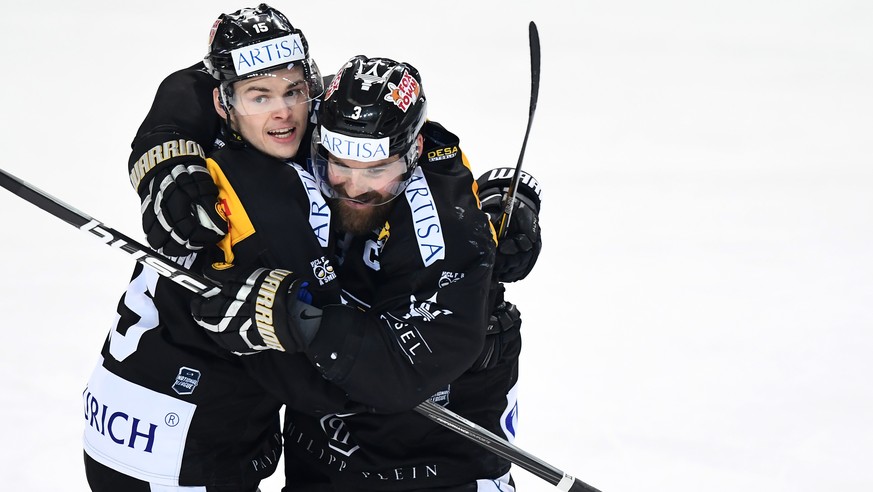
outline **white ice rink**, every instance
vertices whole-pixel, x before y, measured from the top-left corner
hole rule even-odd
[[[542,46],[542,87],[524,165],[544,187],[542,222],[545,245],[535,273],[509,290],[524,315],[519,447],[607,492],[873,491],[873,70],[873,3],[847,0],[737,0],[725,2],[683,0],[362,2],[343,0],[307,3],[273,0],[306,35],[323,73],[333,73],[351,55],[386,56],[411,62],[422,71],[431,117],[457,132],[476,172],[516,163],[526,122],[529,91],[527,22],[538,22]],[[202,58],[214,17],[255,3],[198,0],[137,2],[50,0],[5,7],[0,78],[0,166],[126,234],[140,239],[139,202],[125,175],[129,144],[163,76]],[[0,489],[11,491],[88,491],[82,468],[82,392],[133,266],[127,257],[1,189],[0,331]],[[544,481],[515,468],[521,492],[555,490]],[[264,482],[263,492],[279,492],[281,475]]]

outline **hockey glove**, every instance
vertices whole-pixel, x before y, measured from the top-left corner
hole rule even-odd
[[[515,304],[503,301],[492,312],[489,318],[484,347],[482,352],[477,360],[473,365],[471,371],[476,372],[494,368],[501,361],[509,346],[519,336],[521,323],[520,314]]]
[[[541,191],[536,179],[523,171],[516,192],[516,198],[510,220],[504,237],[498,239],[498,247],[494,270],[497,280],[503,282],[514,282],[525,278],[534,267],[542,247],[541,231],[538,219]],[[499,228],[502,212],[502,197],[507,192],[515,169],[509,168],[498,168],[487,172],[478,178],[479,196],[483,211],[488,213],[495,229]]]
[[[222,347],[236,354],[250,354],[269,349],[287,352],[297,352],[303,350],[313,338],[321,316],[321,310],[298,301],[298,297],[305,298],[308,294],[303,281],[288,270],[259,268],[243,275],[224,279],[221,291],[209,297],[195,297],[191,305],[192,315],[197,324],[206,329],[211,338]],[[309,322],[298,323],[294,320],[302,317]],[[226,273],[219,277],[229,277]]]
[[[159,166],[149,172],[140,183],[141,208],[143,227],[148,242],[153,248],[171,256],[185,256],[206,246],[217,243],[228,231],[227,223],[217,211],[218,190],[202,159],[196,157],[183,163],[178,161]]]

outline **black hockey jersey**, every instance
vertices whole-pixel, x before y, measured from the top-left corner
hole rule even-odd
[[[340,387],[354,400],[368,404],[377,412],[336,412],[314,417],[290,403],[285,414],[285,439],[288,488],[311,480],[313,473],[333,483],[336,490],[408,490],[471,483],[479,479],[496,479],[509,471],[509,462],[411,410],[419,402],[428,398],[470,419],[497,434],[513,439],[515,426],[515,388],[520,338],[513,342],[496,368],[475,373],[468,369],[482,351],[485,325],[495,285],[491,279],[495,245],[493,230],[478,205],[473,178],[456,137],[435,122],[424,125],[425,150],[411,182],[397,201],[384,228],[365,237],[342,238],[339,243],[339,274],[345,302],[361,309],[355,313],[325,307],[321,328],[306,353],[325,378]],[[285,373],[279,393],[293,398],[297,381],[293,373],[271,366],[277,359],[258,356],[264,374]]]
[[[240,380],[257,382],[269,395],[262,398],[287,402],[285,438],[290,485],[307,480],[306,476],[335,481],[337,490],[352,486],[365,489],[407,490],[495,478],[508,471],[510,463],[408,409],[427,397],[511,440],[515,425],[515,387],[520,339],[515,339],[503,353],[497,368],[480,372],[465,371],[481,350],[485,317],[492,304],[481,302],[495,286],[488,281],[494,234],[476,203],[473,179],[455,136],[433,122],[425,124],[425,147],[415,179],[401,197],[385,229],[372,237],[329,241],[344,260],[337,263],[344,301],[363,310],[350,318],[327,309],[323,328],[305,357],[270,351],[236,360],[245,372]],[[195,66],[168,76],[133,146],[131,168],[153,147],[173,138],[194,139],[208,151],[220,125],[212,109],[208,76]],[[286,238],[256,228],[258,241],[241,241],[232,245],[245,253],[234,253],[234,263],[258,256],[261,265],[302,271],[298,260],[277,259],[276,253],[290,251],[281,245]],[[258,415],[247,410],[243,414],[253,426],[263,425]],[[194,352],[205,350],[199,332]],[[265,182],[262,177],[243,181],[257,186]],[[246,245],[271,242],[247,251]]]
[[[119,302],[117,318],[102,350],[102,358],[83,393],[86,425],[84,444],[87,454],[104,465],[145,481],[167,485],[220,485],[253,484],[274,471],[281,449],[278,414],[282,403],[246,373],[246,359],[222,351],[191,318],[190,301],[192,293],[138,264],[128,289]],[[312,178],[298,166],[283,163],[249,148],[234,146],[219,150],[206,163],[220,189],[221,212],[228,218],[230,232],[217,250],[179,260],[196,271],[210,261],[232,262],[241,265],[284,265],[322,289],[312,289],[325,302],[338,302],[338,290],[330,297],[331,278],[317,278],[313,271],[330,261],[322,249],[332,242],[326,203],[311,182]],[[318,394],[328,398],[334,390],[317,377]],[[343,402],[345,395],[338,391],[334,401]],[[298,356],[302,365],[308,363],[303,356]]]

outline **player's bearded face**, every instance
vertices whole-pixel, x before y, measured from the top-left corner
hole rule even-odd
[[[332,209],[338,217],[341,230],[356,235],[361,235],[383,226],[392,207],[407,170],[407,159],[396,156],[373,162],[364,162],[347,159],[339,159],[332,155],[327,160],[327,178],[329,182],[332,196],[329,200]]]
[[[345,199],[333,198],[328,200],[330,208],[335,213],[338,220],[340,230],[355,235],[363,235],[375,230],[380,230],[387,220],[387,218],[395,202],[391,201],[377,206],[363,206]]]

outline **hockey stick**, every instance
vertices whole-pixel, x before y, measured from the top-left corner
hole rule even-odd
[[[95,235],[105,244],[127,253],[136,261],[155,270],[159,274],[200,295],[209,295],[220,291],[220,286],[213,281],[180,265],[125,235],[7,172],[0,167],[0,186],[45,211],[81,230]],[[502,457],[559,487],[563,491],[576,491],[596,492],[597,490],[571,477],[526,453],[505,440],[440,406],[425,401],[417,406],[415,410],[435,422],[457,432]]]
[[[110,227],[5,171],[0,168],[0,185],[32,204],[83,231],[89,232],[98,237],[103,243],[127,253],[136,261],[153,269],[158,273],[200,295],[216,293],[221,289],[212,281],[177,264],[171,260]]]
[[[426,400],[418,405],[414,410],[435,422],[475,442],[501,457],[554,485],[562,492],[600,492],[599,490],[528,453],[502,438],[445,408]]]
[[[498,238],[502,238],[506,234],[511,217],[522,166],[523,159],[537,103],[540,77],[540,42],[536,25],[532,20],[529,24],[529,36],[531,67],[531,91],[529,109],[529,116],[526,130],[514,174],[512,178],[507,192],[504,197],[501,205],[503,209],[498,229]]]

